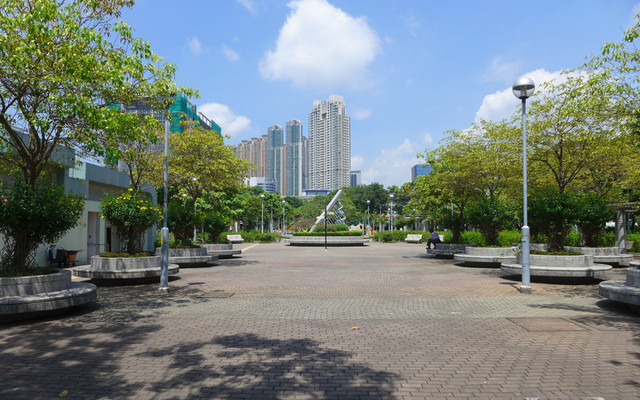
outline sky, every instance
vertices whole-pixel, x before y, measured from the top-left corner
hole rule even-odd
[[[380,183],[388,187],[410,181],[410,168],[421,161],[417,154],[437,147],[448,131],[466,129],[481,118],[495,120],[508,117],[519,109],[521,103],[511,92],[512,83],[520,76],[528,76],[537,85],[583,64],[588,56],[599,54],[604,43],[621,41],[625,29],[634,25],[634,14],[640,11],[640,2],[627,0],[548,0],[528,1],[499,0],[449,1],[391,0],[137,0],[134,7],[123,12],[122,19],[134,28],[136,35],[150,42],[155,53],[177,66],[176,83],[199,90],[200,97],[192,100],[200,112],[219,123],[229,145],[266,134],[268,127],[275,124],[285,126],[288,120],[299,119],[307,136],[308,116],[315,100],[327,100],[332,93],[343,97],[351,120],[351,168],[362,171],[362,183]]]

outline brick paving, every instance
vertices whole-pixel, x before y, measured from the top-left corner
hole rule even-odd
[[[26,322],[0,325],[0,399],[459,399],[583,399],[628,400],[640,398],[640,315],[599,296],[596,282],[532,282],[534,294],[524,296],[517,291],[520,282],[501,275],[498,269],[470,268],[427,257],[423,245],[374,243],[359,248],[315,248],[291,247],[281,244],[242,244],[243,256],[219,261],[217,267],[185,269],[170,280],[170,295],[158,294],[158,284],[99,287],[98,301],[62,316]],[[624,269],[614,269],[616,280],[624,276]]]

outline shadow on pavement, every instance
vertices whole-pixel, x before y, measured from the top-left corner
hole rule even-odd
[[[394,383],[401,376],[385,371],[372,369],[364,364],[350,361],[352,354],[346,351],[322,348],[318,342],[310,339],[272,339],[248,333],[218,337],[208,342],[189,342],[150,351],[138,356],[156,358],[170,357],[173,361],[160,380],[151,390],[161,394],[171,387],[187,386],[190,397],[217,398],[289,398],[296,394],[311,396],[315,398],[377,398],[394,399],[393,389]],[[207,352],[215,352],[219,361],[213,364],[205,362]]]

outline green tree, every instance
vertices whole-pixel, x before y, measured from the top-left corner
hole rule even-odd
[[[138,115],[125,113],[113,104],[127,104],[136,100],[146,99],[163,109],[172,94],[181,92],[189,96],[197,95],[196,91],[176,85],[173,81],[176,69],[173,64],[163,63],[161,58],[152,51],[149,43],[133,36],[132,28],[117,20],[123,8],[133,5],[133,0],[86,1],[82,0],[0,0],[0,138],[0,164],[7,169],[18,169],[25,184],[35,190],[42,173],[51,168],[51,164],[63,161],[64,149],[73,149],[81,155],[111,156],[119,152],[113,143],[129,143],[137,140],[153,130],[141,129],[141,119]],[[152,116],[143,117],[144,123],[150,127],[157,123]],[[9,242],[14,244],[22,239],[9,237]]]

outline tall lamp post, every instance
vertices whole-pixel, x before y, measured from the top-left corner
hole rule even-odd
[[[534,82],[530,79],[525,77],[521,77],[513,84],[512,89],[515,96],[521,100],[522,104],[522,132],[523,154],[523,211],[522,242],[522,283],[520,289],[520,293],[531,293],[532,291],[530,284],[530,230],[528,225],[527,198],[527,147],[526,124],[526,99],[533,95],[535,88]]]
[[[394,194],[390,194],[390,223],[391,231],[395,230],[394,229],[393,220],[393,204]]]
[[[367,230],[369,229],[370,225],[370,213],[369,209],[370,205],[370,200],[368,200],[366,201],[367,205]]]
[[[159,290],[163,293],[169,293],[168,280],[169,239],[168,218],[168,152],[169,120],[165,119],[164,152],[164,194],[163,192],[164,208],[163,213],[164,225],[161,231],[161,277]]]
[[[261,233],[264,233],[264,201],[265,195],[263,194],[260,195],[261,201],[261,206],[262,210],[261,217]]]
[[[284,200],[282,200],[283,213],[282,214],[282,234],[284,235],[286,232],[286,228],[285,211],[285,207],[286,201]]]
[[[193,243],[195,244],[197,240],[197,197],[194,197],[194,228],[193,232],[194,236],[193,237]],[[197,185],[197,178],[193,177],[191,182],[194,182],[194,185]]]

